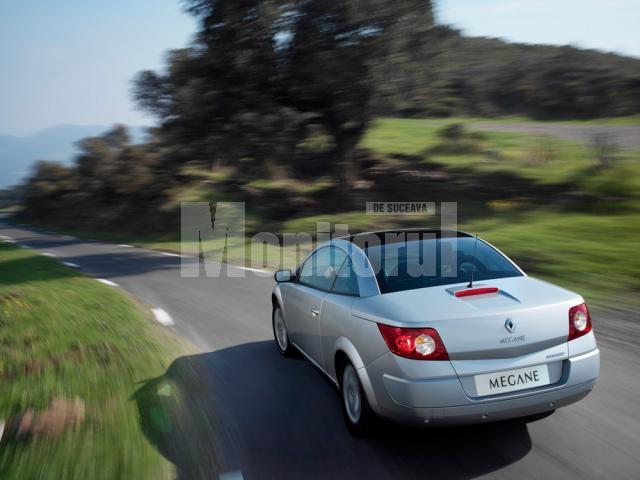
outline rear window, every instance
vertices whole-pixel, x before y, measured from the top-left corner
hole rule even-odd
[[[495,249],[481,240],[468,236],[444,237],[434,234],[416,234],[408,233],[397,235],[390,242],[388,238],[378,243],[370,242],[362,246],[373,267],[381,293],[386,293],[466,282],[470,280],[472,270],[474,282],[495,279],[522,276],[521,272],[504,256]]]

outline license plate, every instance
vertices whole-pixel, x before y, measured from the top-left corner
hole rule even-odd
[[[531,367],[479,375],[474,376],[478,396],[484,396],[510,392],[548,385],[550,382],[547,365],[540,365]]]

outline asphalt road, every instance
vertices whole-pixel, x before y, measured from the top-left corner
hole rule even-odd
[[[597,312],[594,325],[601,350],[602,372],[594,392],[583,401],[555,412],[552,416],[526,424],[515,421],[464,428],[413,431],[386,424],[373,439],[353,439],[343,426],[337,393],[310,364],[303,360],[279,357],[272,342],[270,293],[274,282],[247,271],[245,278],[181,278],[179,258],[141,249],[80,240],[0,223],[0,235],[41,252],[78,265],[81,271],[96,278],[107,279],[151,307],[166,310],[175,324],[167,327],[194,343],[203,353],[176,359],[162,377],[144,382],[131,397],[138,403],[143,431],[158,450],[176,465],[179,479],[204,478],[284,479],[329,478],[516,478],[520,479],[589,478],[640,479],[640,324],[636,313]],[[158,421],[158,412],[164,412],[164,421]]]

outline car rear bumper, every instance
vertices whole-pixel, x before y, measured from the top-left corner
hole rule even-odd
[[[432,426],[480,423],[527,416],[553,410],[573,403],[585,397],[592,390],[599,372],[599,353],[597,349],[562,361],[562,374],[555,383],[541,387],[488,397],[471,397],[465,391],[450,362],[432,362],[430,375],[426,378],[416,378],[411,375],[416,364],[389,353],[366,366],[363,384],[374,410],[380,415],[403,423]]]

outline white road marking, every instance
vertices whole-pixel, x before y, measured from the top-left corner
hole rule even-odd
[[[46,252],[42,253],[43,256],[51,257],[53,257],[51,258],[56,257],[56,255],[52,253]]]
[[[243,270],[250,271],[258,273],[267,274],[269,274],[272,273],[268,270],[252,268],[248,267],[243,267],[239,266],[235,268],[237,268]]]
[[[220,480],[244,480],[243,476],[241,471],[231,471],[233,472],[228,472],[220,474],[219,479]]]
[[[73,239],[74,237],[66,235],[63,235],[62,238],[67,239]]]
[[[105,279],[103,279],[99,278],[98,281],[106,285],[114,287],[118,287],[118,284],[112,281]]]
[[[169,252],[159,252],[163,255],[173,257],[181,257],[181,255]]]
[[[168,326],[175,325],[175,323],[171,317],[165,310],[158,308],[152,308],[151,310],[155,317],[158,322],[163,325]]]
[[[70,262],[63,262],[63,266],[64,265],[71,268],[80,268],[80,266],[74,263]]]

